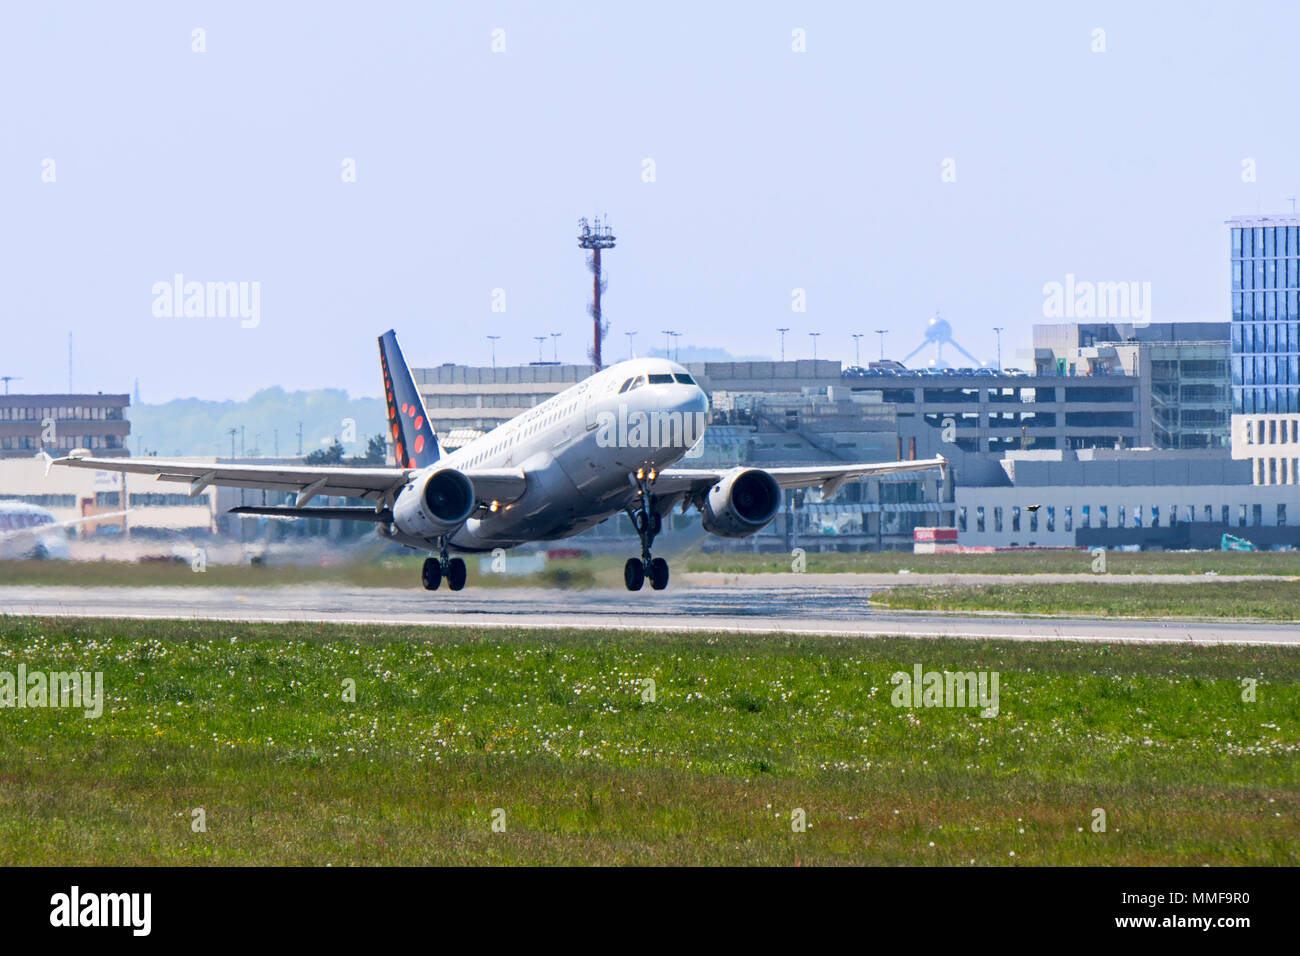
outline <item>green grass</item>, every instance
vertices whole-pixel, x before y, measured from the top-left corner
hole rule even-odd
[[[103,671],[107,702],[101,719],[57,709],[0,710],[0,864],[510,863],[1251,864],[1300,864],[1300,656],[1289,648],[1155,646],[715,635],[687,636],[284,625],[0,618],[0,669]],[[967,709],[892,707],[890,675],[919,663],[926,669],[991,670],[1000,675],[1000,715],[986,720]],[[1242,701],[1241,679],[1258,679],[1256,702]],[[1107,811],[1107,833],[1091,832],[1094,807]],[[790,813],[806,810],[808,832],[791,832]],[[191,810],[206,812],[207,832],[191,832]],[[505,810],[506,832],[490,829],[493,809]],[[656,701],[642,701],[643,678],[656,681]],[[356,681],[356,702],[340,699],[346,679]]]
[[[1300,583],[1287,580],[1211,581],[1202,583],[1116,582],[1102,579],[1095,582],[1052,584],[1019,583],[979,586],[928,586],[892,588],[871,600],[874,605],[898,609],[966,611],[981,610],[1023,614],[1086,615],[1159,618],[1213,618],[1300,621]]]
[[[139,562],[112,561],[82,562],[22,560],[0,561],[0,585],[97,586],[189,586],[268,587],[291,585],[331,584],[361,587],[417,587],[424,555],[413,554],[370,561],[357,560],[323,566],[284,564],[207,565],[203,572],[195,572],[187,561]],[[480,574],[478,556],[467,556],[468,584],[475,587],[514,587],[525,586],[586,588],[598,585],[622,586],[622,560],[595,558],[563,559],[549,562],[545,570],[533,575]]]
[[[187,562],[124,562],[0,561],[0,585],[151,586],[201,586],[264,587],[297,584],[331,584],[362,587],[407,587],[418,580],[422,555],[411,554],[371,560],[353,560],[325,566],[279,564],[249,565],[208,565],[204,573],[195,573]],[[900,552],[806,553],[806,570],[810,573],[852,572],[893,574],[904,568],[916,573],[972,573],[1009,574],[1053,572],[1091,573],[1092,556],[1084,550],[967,554],[913,554]],[[1107,567],[1111,576],[1130,574],[1244,574],[1300,577],[1300,552],[1107,552]],[[466,557],[471,587],[622,587],[623,555],[553,560],[541,574],[514,576],[479,573],[477,556]],[[724,555],[695,553],[672,558],[674,572],[711,572],[739,573],[791,571],[791,557],[783,554],[742,554]]]
[[[1087,550],[1063,551],[1049,550],[954,554],[919,554],[896,552],[821,553],[809,550],[805,555],[807,573],[857,572],[862,573],[895,573],[904,568],[916,573],[950,574],[955,573],[1014,574],[1031,573],[1090,573],[1093,557]],[[1223,575],[1235,574],[1300,576],[1300,552],[1131,552],[1109,551],[1106,555],[1108,573],[1112,575],[1135,574],[1203,574],[1210,571]],[[790,554],[696,554],[687,559],[683,571],[742,573],[792,571]]]

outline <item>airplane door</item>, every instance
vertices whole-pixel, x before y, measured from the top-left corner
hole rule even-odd
[[[595,389],[587,388],[582,396],[582,400],[584,405],[585,427],[585,431],[591,431],[597,426],[597,407],[598,397]]]

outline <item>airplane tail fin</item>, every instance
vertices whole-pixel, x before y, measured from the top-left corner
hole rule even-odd
[[[414,468],[424,467],[438,460],[440,455],[438,442],[399,346],[394,331],[390,330],[378,338],[388,415],[390,436],[394,446],[395,461],[399,467]]]

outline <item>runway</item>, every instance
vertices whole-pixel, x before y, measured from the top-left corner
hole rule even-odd
[[[279,622],[308,622],[494,628],[573,628],[620,631],[820,634],[867,638],[887,635],[991,639],[1300,645],[1300,630],[1293,625],[1238,622],[1182,622],[1125,619],[1039,618],[988,614],[888,611],[868,606],[871,589],[812,585],[805,581],[796,586],[754,585],[671,586],[666,592],[610,590],[549,590],[537,588],[491,588],[430,592],[415,588],[347,588],[308,586],[253,588],[204,587],[96,588],[29,586],[0,586],[0,614],[15,615]]]

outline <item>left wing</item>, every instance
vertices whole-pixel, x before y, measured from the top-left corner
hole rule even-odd
[[[848,480],[876,475],[946,468],[948,462],[943,456],[927,459],[877,463],[857,463],[841,465],[820,465],[765,468],[761,466],[750,466],[769,473],[782,489],[820,486],[827,496],[832,495]],[[694,495],[706,490],[734,468],[724,470],[678,468],[674,467],[660,471],[654,482],[654,493],[661,496]]]

